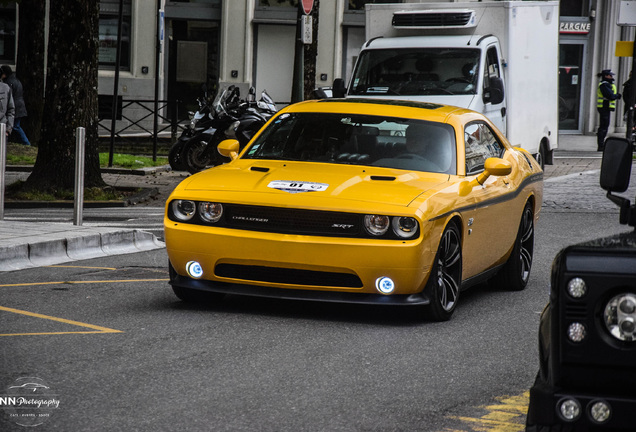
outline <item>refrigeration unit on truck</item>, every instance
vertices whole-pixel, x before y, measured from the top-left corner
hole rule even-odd
[[[559,8],[558,1],[519,1],[441,2],[366,4],[366,41],[361,49],[351,78],[346,89],[343,80],[335,80],[333,89],[334,95],[359,98],[366,97],[422,101],[458,106],[484,113],[507,137],[512,144],[522,147],[534,155],[541,164],[552,164],[552,155],[558,141],[558,42]]]

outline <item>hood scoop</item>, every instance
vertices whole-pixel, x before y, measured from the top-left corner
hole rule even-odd
[[[254,166],[250,167],[251,172],[252,171],[263,172],[269,172],[270,169],[266,167],[265,167]]]
[[[371,176],[370,178],[371,180],[380,181],[395,181],[397,177],[393,176]]]

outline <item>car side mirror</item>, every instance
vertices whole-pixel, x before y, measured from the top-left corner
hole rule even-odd
[[[625,224],[631,226],[636,226],[636,210],[629,200],[612,194],[612,192],[625,192],[629,186],[631,174],[633,148],[631,143],[627,139],[621,138],[608,138],[605,142],[600,177],[600,186],[607,191],[607,198],[609,199],[620,207],[620,213],[619,220],[621,224]]]
[[[602,159],[600,179],[600,186],[608,192],[626,192],[630,182],[633,149],[631,144],[627,139],[621,138],[608,138],[605,142],[605,146]]]
[[[490,86],[485,90],[484,95],[484,102],[487,103],[489,102],[494,105],[502,103],[504,100],[504,89],[503,80],[499,77],[490,77]]]
[[[476,178],[470,181],[465,181],[459,184],[459,196],[465,196],[469,194],[475,186],[484,184],[487,179],[491,176],[508,176],[512,171],[512,167],[511,163],[503,159],[494,157],[486,159],[485,164],[485,168],[483,172],[479,174]]]
[[[220,142],[217,147],[217,150],[222,156],[227,157],[233,160],[237,159],[240,149],[240,145],[238,140],[232,139],[228,139]]]
[[[347,90],[343,79],[342,78],[338,78],[334,80],[332,88],[332,93],[333,97],[338,98],[344,98]]]

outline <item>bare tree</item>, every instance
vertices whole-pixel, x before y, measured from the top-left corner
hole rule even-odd
[[[41,191],[70,190],[74,185],[75,145],[75,131],[77,127],[85,127],[86,133],[85,187],[100,187],[105,185],[100,172],[98,142],[98,38],[99,2],[82,0],[51,0],[49,14],[49,37],[47,53],[48,62],[41,136],[39,143],[38,155],[32,172],[23,188]]]

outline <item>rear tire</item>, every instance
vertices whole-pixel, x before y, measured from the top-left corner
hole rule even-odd
[[[519,227],[517,236],[515,240],[512,252],[506,263],[496,276],[495,280],[498,285],[510,291],[522,291],[527,285],[532,265],[534,245],[534,215],[532,205],[529,201],[524,208]]]
[[[426,313],[429,318],[435,321],[448,321],[451,317],[456,307],[460,295],[462,271],[462,256],[460,231],[455,223],[450,223],[443,232],[427,284],[424,291],[430,300],[430,304],[426,306]]]

